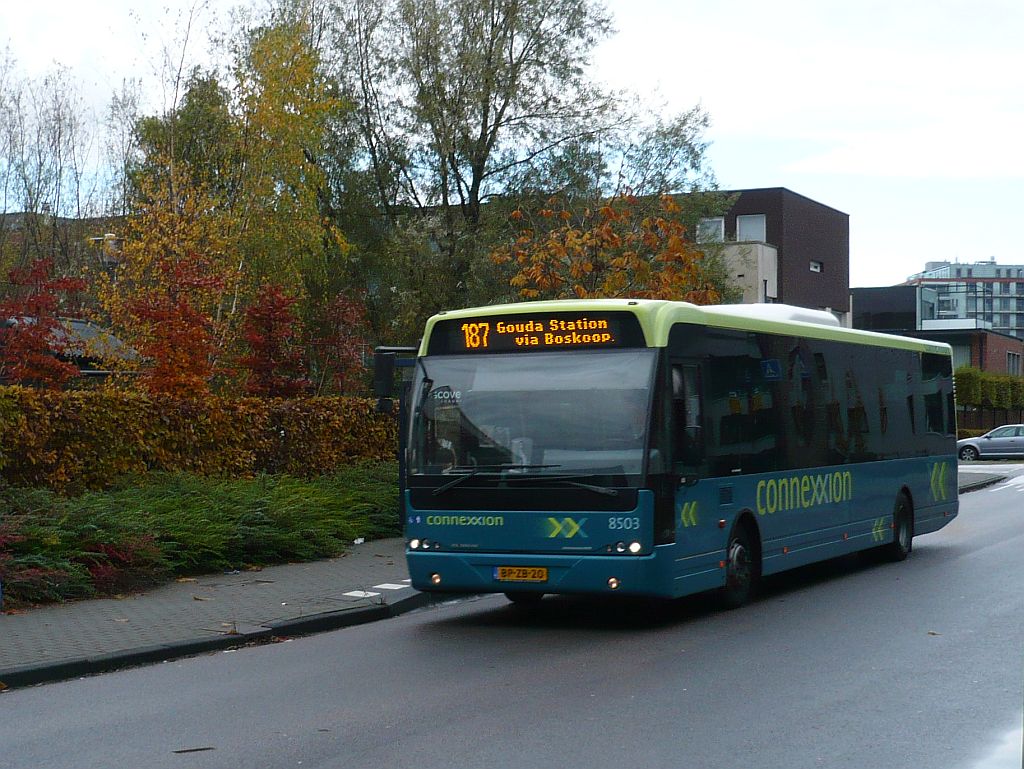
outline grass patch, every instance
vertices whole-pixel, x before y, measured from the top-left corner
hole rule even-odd
[[[318,559],[338,555],[356,538],[375,539],[399,535],[397,475],[396,463],[367,463],[346,468],[343,472],[308,480],[279,475],[242,479],[215,479],[186,474],[156,474],[123,479],[110,490],[68,498],[43,489],[0,488],[0,578],[3,582],[5,608],[121,593],[150,586],[180,575]]]

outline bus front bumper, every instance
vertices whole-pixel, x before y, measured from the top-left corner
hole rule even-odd
[[[513,592],[576,594],[616,594],[673,597],[666,589],[672,582],[665,572],[672,560],[656,548],[654,554],[641,556],[494,554],[437,552],[407,552],[407,562],[413,587],[421,591],[470,593]]]

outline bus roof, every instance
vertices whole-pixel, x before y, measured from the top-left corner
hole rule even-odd
[[[952,347],[944,343],[895,335],[845,328],[830,313],[782,304],[747,304],[703,306],[685,302],[623,298],[619,299],[570,299],[503,304],[441,312],[428,319],[419,354],[425,355],[434,325],[441,320],[487,316],[558,312],[628,311],[637,316],[649,347],[659,347],[667,345],[670,330],[675,323],[689,323],[718,328],[799,336],[890,348],[904,349],[950,356]]]

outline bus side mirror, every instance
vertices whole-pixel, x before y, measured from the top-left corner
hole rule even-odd
[[[399,401],[399,407],[403,409],[404,388],[408,385],[404,380],[397,394],[395,386],[395,378],[396,368],[403,368],[410,371],[414,365],[418,347],[383,346],[375,348],[373,359],[373,382],[374,394],[377,398],[377,413],[390,414],[395,413],[395,399]]]

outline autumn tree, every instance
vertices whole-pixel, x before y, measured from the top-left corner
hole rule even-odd
[[[59,311],[62,295],[84,289],[84,280],[52,277],[52,260],[38,259],[25,268],[15,268],[10,271],[8,278],[13,290],[12,294],[0,304],[0,380],[21,384],[29,384],[53,388],[59,387],[79,372],[77,366],[57,356],[67,356],[72,350],[71,342],[59,318]]]
[[[309,337],[310,366],[315,394],[322,394],[327,392],[344,393],[358,390],[361,376],[365,373],[365,361],[371,346],[368,342],[368,330],[365,301],[357,295],[342,293],[334,297],[316,312],[314,316],[306,319],[307,333]]]
[[[724,271],[715,259],[697,248],[687,236],[686,226],[680,221],[681,208],[672,196],[662,196],[655,211],[645,211],[643,200],[633,195],[624,194],[610,198],[597,207],[577,212],[553,199],[538,211],[533,222],[522,210],[515,211],[512,218],[520,224],[519,236],[509,245],[495,250],[491,257],[498,263],[511,265],[514,271],[510,283],[522,299],[595,298],[624,297],[681,300],[702,304],[718,303],[730,293]]]
[[[313,315],[312,308],[325,306],[344,289],[348,244],[330,213],[330,197],[322,166],[328,124],[346,109],[321,61],[317,45],[315,5],[297,2],[285,4],[260,21],[248,23],[230,43],[231,67],[226,71],[194,69],[182,77],[180,103],[162,115],[146,117],[138,124],[142,158],[135,175],[136,180],[166,179],[172,172],[207,199],[206,218],[223,224],[221,236],[231,246],[234,262],[233,300],[221,309],[221,321],[239,331],[245,306],[263,283],[275,283],[296,300],[296,310],[303,316]]]
[[[242,336],[250,352],[240,362],[248,372],[246,390],[250,395],[292,397],[302,392],[309,385],[297,327],[298,319],[295,313],[296,299],[284,293],[279,286],[269,285],[263,287],[245,313]]]
[[[611,33],[611,19],[595,0],[345,0],[339,3],[342,21],[337,45],[341,62],[338,77],[356,108],[351,117],[361,142],[354,148],[343,142],[331,178],[344,210],[380,212],[345,225],[356,248],[351,263],[367,290],[371,322],[378,337],[412,338],[426,316],[440,308],[502,300],[508,291],[508,276],[486,255],[506,237],[509,211],[556,194],[574,202],[605,197],[630,189],[640,196],[714,189],[714,178],[704,164],[706,115],[699,107],[675,115],[654,114],[629,95],[608,90],[588,76],[587,64],[596,44]],[[695,197],[684,204],[686,221],[698,218]]]
[[[127,301],[126,308],[132,323],[131,331],[136,349],[148,363],[140,371],[142,384],[151,393],[169,395],[180,398],[194,398],[209,392],[212,378],[216,370],[218,348],[214,321],[210,318],[198,297],[204,293],[222,288],[222,281],[206,272],[206,266],[198,254],[190,254],[188,258],[177,263],[167,260],[160,261],[156,268],[162,273],[163,283],[159,290],[149,290]]]
[[[233,320],[239,307],[242,278],[236,244],[231,236],[236,224],[204,186],[193,184],[181,168],[167,159],[163,175],[140,177],[131,215],[127,219],[123,251],[114,274],[97,276],[97,293],[116,333],[135,349],[148,364],[143,368],[143,382],[150,391],[194,396],[208,391],[213,377],[233,347],[237,335]]]

